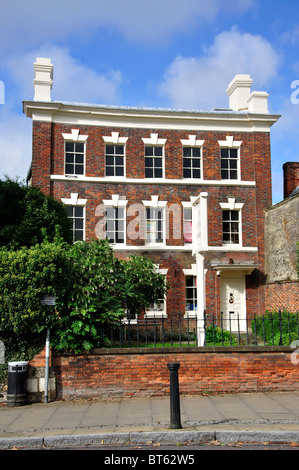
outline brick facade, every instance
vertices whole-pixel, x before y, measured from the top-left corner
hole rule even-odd
[[[190,313],[201,321],[205,310],[208,318],[217,318],[222,312],[250,319],[255,314],[264,312],[265,302],[264,209],[271,205],[271,179],[270,128],[279,116],[234,110],[204,112],[135,108],[120,108],[38,101],[24,102],[24,111],[33,121],[33,149],[31,175],[31,184],[41,187],[43,191],[68,205],[84,207],[84,222],[83,239],[88,240],[105,235],[105,209],[107,204],[114,208],[123,203],[126,225],[124,242],[114,245],[115,255],[124,258],[134,253],[150,257],[166,275],[170,285],[163,314],[167,321],[173,316],[188,316],[186,301],[186,276],[194,275],[197,292],[197,308]],[[151,230],[160,224],[142,219],[136,224],[135,204],[139,207],[163,207],[163,243],[153,243],[137,236],[140,229]],[[123,176],[105,177],[106,139],[111,143],[125,142]],[[74,143],[84,142],[84,168],[80,174],[67,174],[65,161],[67,153],[64,143],[69,140]],[[154,178],[145,175],[145,144],[162,145],[163,174]],[[201,177],[185,179],[183,169],[183,146],[201,148]],[[221,168],[221,148],[237,151],[237,163],[230,161],[230,165],[237,164],[237,171],[233,177],[224,177]],[[183,207],[192,208],[192,244],[184,244]],[[232,232],[237,231],[238,238],[224,243],[223,226]],[[223,224],[223,214],[231,213],[239,219],[237,223]],[[236,301],[234,305],[228,305],[228,296]],[[46,64],[51,74],[51,67],[48,60]],[[245,77],[246,86],[252,82]]]
[[[259,268],[253,274],[246,277],[246,284],[254,286],[247,292],[248,316],[264,311],[263,281],[264,277],[264,242],[263,238],[264,208],[271,204],[271,183],[269,137],[268,133],[230,133],[235,140],[242,141],[240,156],[241,175],[243,181],[254,181],[256,185],[247,187],[210,185],[208,188],[200,184],[176,185],[173,180],[182,178],[182,168],[181,139],[187,139],[192,130],[178,131],[153,129],[160,137],[167,139],[165,150],[165,184],[131,183],[124,184],[109,182],[71,181],[55,179],[50,180],[49,174],[64,176],[64,141],[62,134],[71,132],[73,126],[62,124],[46,124],[33,121],[33,148],[32,183],[42,188],[45,193],[50,194],[59,200],[70,197],[71,193],[77,193],[80,199],[87,199],[85,235],[87,241],[96,237],[95,228],[100,219],[96,217],[96,210],[99,204],[116,194],[128,200],[127,207],[149,199],[151,194],[159,196],[159,201],[166,201],[169,206],[190,200],[190,196],[196,196],[203,191],[208,191],[207,219],[208,223],[208,243],[211,249],[206,255],[205,266],[208,270],[207,279],[207,314],[219,314],[220,303],[219,294],[214,288],[217,283],[216,271],[211,268],[211,263],[225,264],[231,260],[235,263],[258,264]],[[124,129],[84,126],[76,126],[81,135],[89,135],[86,147],[86,177],[103,178],[105,165],[104,160],[105,150],[103,136],[119,131],[120,135],[129,137],[126,149],[126,178],[144,178],[144,150],[142,137],[150,135],[147,129]],[[168,268],[168,278],[172,280],[172,287],[169,293],[167,305],[169,315],[173,310],[173,304],[184,315],[184,303],[185,287],[182,278],[182,269],[190,269],[195,260],[191,252],[171,253],[159,250],[154,253],[145,250],[142,254],[147,254],[162,268]],[[234,197],[236,201],[245,204],[242,213],[242,243],[245,252],[229,251],[220,253],[212,251],[212,247],[222,246],[222,212],[220,203],[226,202],[229,197]],[[197,132],[197,138],[205,141],[203,149],[203,180],[220,181],[220,163],[219,140],[225,140],[227,132]],[[180,234],[173,232],[173,224],[170,223],[169,237],[165,244],[169,246],[183,247],[183,220],[181,211]],[[127,238],[127,255],[131,254],[130,245],[145,246],[144,240],[131,240]],[[257,252],[246,252],[247,248],[257,247]],[[167,185],[167,177],[173,181]],[[174,270],[180,274],[174,277]],[[175,298],[170,294],[176,292]],[[132,219],[128,218],[127,223]]]

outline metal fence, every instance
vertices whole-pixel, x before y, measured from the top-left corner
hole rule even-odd
[[[271,312],[248,319],[242,318],[237,314],[226,316],[221,313],[218,317],[204,315],[204,346],[248,346],[252,345],[267,346],[286,346],[295,341],[299,341],[299,313],[279,312]],[[197,338],[199,324],[197,318],[181,317],[167,319],[154,316],[141,318],[137,317],[132,320],[129,316],[106,329],[105,344],[102,346],[117,347],[194,347],[198,345]]]

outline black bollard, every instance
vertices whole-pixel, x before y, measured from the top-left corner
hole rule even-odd
[[[166,365],[170,371],[170,417],[171,421],[170,426],[173,429],[178,429],[182,428],[181,422],[180,411],[179,387],[178,374],[178,370],[181,364],[177,363],[170,363]]]

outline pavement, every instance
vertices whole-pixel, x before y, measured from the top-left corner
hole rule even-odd
[[[225,442],[286,442],[299,443],[299,392],[240,393],[236,394],[193,396],[180,396],[180,405],[181,429],[172,429],[170,421],[170,397],[154,397],[102,400],[55,401],[46,403],[27,404],[23,406],[8,407],[4,401],[0,405],[0,449],[50,447],[62,445],[106,444],[129,444],[194,443],[214,441]]]

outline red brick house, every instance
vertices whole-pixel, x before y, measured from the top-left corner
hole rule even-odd
[[[31,183],[66,204],[73,223],[74,240],[89,240],[96,237],[108,237],[117,256],[124,258],[132,254],[140,254],[150,257],[169,281],[170,287],[167,297],[147,311],[146,315],[166,318],[197,317],[199,332],[202,333],[204,310],[208,318],[218,318],[223,311],[225,321],[230,317],[232,329],[237,328],[237,318],[242,330],[246,330],[246,319],[264,311],[265,258],[264,251],[264,209],[271,205],[270,128],[280,117],[268,113],[267,105],[268,93],[251,91],[252,81],[248,75],[237,75],[228,86],[229,108],[200,111],[168,109],[156,109],[71,103],[51,100],[53,68],[50,59],[37,59],[35,64],[34,99],[23,103],[25,114],[33,120],[33,139]],[[201,333],[199,344],[204,340]]]

